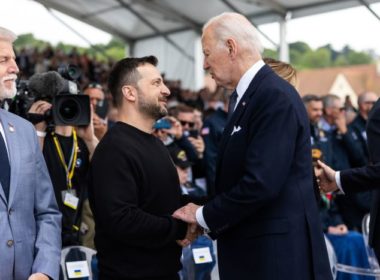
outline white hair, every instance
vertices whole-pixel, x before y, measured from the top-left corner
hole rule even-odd
[[[3,27],[0,27],[0,41],[6,41],[12,43],[17,39],[17,35],[13,32]]]
[[[203,32],[209,27],[213,24],[213,29],[215,37],[219,42],[217,43],[223,43],[229,38],[234,38],[238,42],[239,46],[246,50],[262,53],[263,47],[258,35],[258,31],[247,18],[240,14],[230,12],[226,12],[221,14],[210,19],[203,27]]]

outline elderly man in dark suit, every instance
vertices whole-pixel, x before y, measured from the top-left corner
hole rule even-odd
[[[380,99],[375,104],[369,115],[366,129],[369,158],[371,165],[359,168],[350,169],[336,172],[328,166],[321,162],[318,164],[323,168],[323,172],[320,177],[320,186],[323,191],[327,192],[334,191],[339,189],[346,194],[355,193],[369,190],[373,190],[372,199],[372,203],[370,211],[371,218],[370,223],[369,244],[373,247],[377,257],[380,261],[380,238],[374,238],[380,234],[379,206],[380,200],[380,116]]]
[[[209,236],[218,239],[218,257],[220,280],[237,279],[303,279],[331,279],[327,255],[313,190],[309,124],[306,112],[299,95],[294,87],[274,73],[270,67],[265,65],[260,54],[262,48],[256,30],[246,18],[237,13],[224,13],[210,20],[203,28],[202,43],[204,55],[204,66],[219,85],[235,91],[231,96],[228,121],[223,133],[218,157],[215,182],[216,196],[202,207],[194,204],[189,204],[172,214],[190,223],[197,224],[210,231]]]

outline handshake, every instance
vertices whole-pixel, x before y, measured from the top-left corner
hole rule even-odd
[[[203,228],[198,225],[196,219],[196,213],[197,209],[201,207],[201,206],[191,203],[190,203],[185,206],[176,210],[172,215],[175,218],[183,221],[187,223],[188,223],[188,225],[186,235],[184,239],[182,240],[177,240],[177,242],[180,246],[185,247],[187,246],[199,236],[203,234]]]

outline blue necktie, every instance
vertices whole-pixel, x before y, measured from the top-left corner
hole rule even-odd
[[[8,155],[7,151],[3,137],[3,136],[0,132],[0,181],[4,191],[6,199],[8,200],[9,196],[10,182],[10,167]]]
[[[228,112],[228,118],[226,119],[230,120],[232,116],[235,106],[236,106],[238,94],[237,94],[236,90],[234,90],[230,97],[229,101]]]

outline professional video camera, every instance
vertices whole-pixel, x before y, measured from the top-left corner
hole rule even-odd
[[[80,75],[80,71],[76,66],[70,65],[66,67],[59,67],[58,72],[50,71],[45,73],[33,75],[29,81],[19,81],[17,85],[17,94],[15,99],[10,108],[11,111],[29,120],[33,123],[37,123],[45,120],[50,125],[67,125],[84,126],[90,123],[91,114],[89,97],[79,93],[77,85],[74,81],[78,79]],[[39,100],[43,100],[52,103],[52,109],[43,115],[27,113],[32,104]]]

